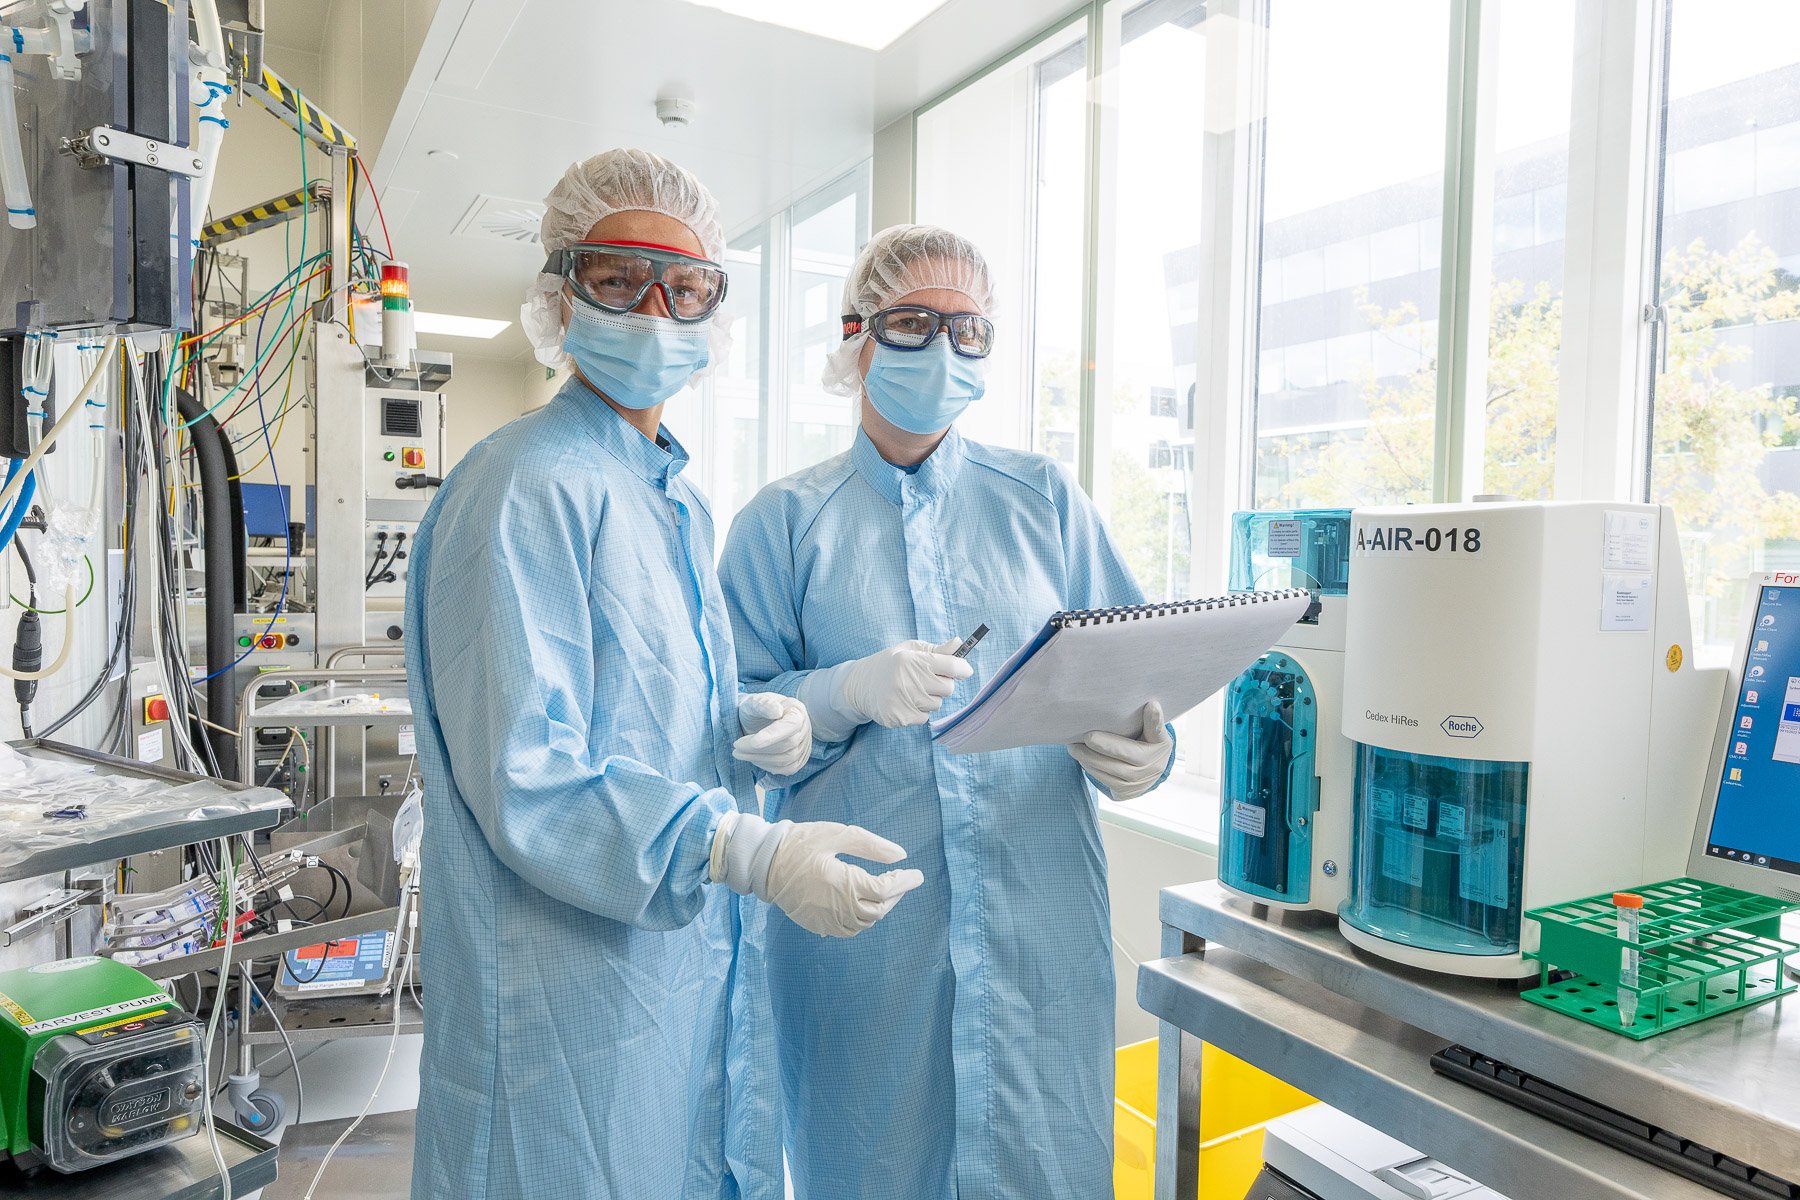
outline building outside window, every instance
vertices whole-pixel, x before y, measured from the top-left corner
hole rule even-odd
[[[1734,638],[1744,602],[1743,580],[1754,571],[1800,568],[1800,150],[1800,8],[1771,0],[1674,0],[1669,6],[1657,299],[1662,307],[1649,421],[1648,489],[1652,499],[1674,505],[1682,532],[1686,574],[1703,640],[1722,644]]]

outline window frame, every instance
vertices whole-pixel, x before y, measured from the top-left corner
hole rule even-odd
[[[1554,500],[1645,500],[1650,488],[1650,430],[1659,312],[1656,301],[1663,166],[1660,155],[1667,51],[1666,0],[1647,5],[1573,0],[1575,31],[1563,245],[1563,323],[1558,365]],[[1202,230],[1198,309],[1200,360],[1195,389],[1191,580],[1198,595],[1227,589],[1231,514],[1253,503],[1257,379],[1261,357],[1262,150],[1265,132],[1269,10],[1274,0],[1211,0],[1207,7],[1207,110],[1201,123]],[[1444,153],[1433,502],[1469,501],[1483,489],[1489,285],[1491,281],[1500,0],[1449,0],[1454,10],[1444,80],[1448,105]],[[915,203],[919,191],[918,118],[1079,23],[1083,25],[1089,73],[1079,469],[1080,486],[1102,494],[1109,431],[1100,427],[1096,358],[1106,342],[1107,280],[1099,267],[1109,242],[1116,109],[1108,104],[1124,28],[1158,0],[1091,0],[912,111],[910,169]],[[1189,824],[1175,829],[1155,814],[1109,805],[1126,824],[1212,851],[1217,832]],[[1192,770],[1216,789],[1220,747],[1187,747]],[[1033,378],[1025,418],[1035,444],[1037,395]],[[1035,201],[1026,242],[1036,246]]]

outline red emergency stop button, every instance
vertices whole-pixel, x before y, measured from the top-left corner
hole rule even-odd
[[[170,712],[167,700],[162,695],[145,697],[143,719],[145,724],[151,724],[161,722],[167,722],[170,718]]]
[[[423,468],[425,464],[425,457],[423,448],[417,447],[404,447],[402,451],[402,462],[404,467],[411,469]]]

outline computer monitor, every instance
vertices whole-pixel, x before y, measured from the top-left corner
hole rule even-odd
[[[1690,863],[1690,875],[1761,894],[1800,900],[1800,571],[1762,574],[1731,664]]]
[[[251,537],[278,538],[286,541],[289,533],[289,524],[295,519],[291,507],[290,490],[287,485],[252,483],[245,482],[241,484],[246,533]]]

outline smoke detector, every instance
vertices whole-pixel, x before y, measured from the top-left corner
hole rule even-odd
[[[656,115],[663,126],[670,129],[682,129],[689,125],[698,113],[697,104],[691,98],[674,95],[666,95],[657,98],[655,102]]]

